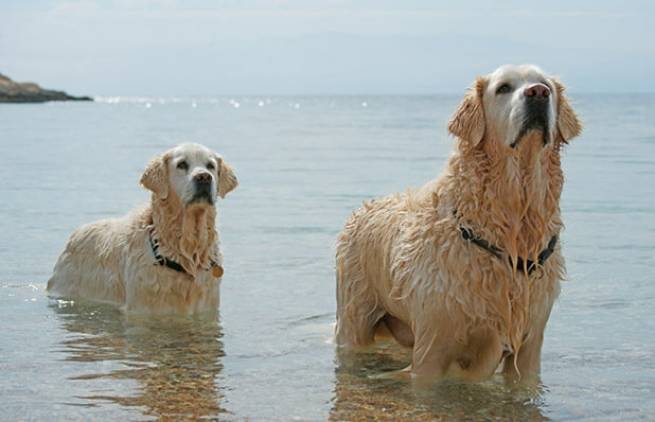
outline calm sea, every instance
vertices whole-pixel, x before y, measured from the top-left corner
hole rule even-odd
[[[566,229],[562,238],[569,274],[548,326],[543,353],[542,386],[536,393],[510,389],[497,380],[475,385],[442,385],[426,390],[375,375],[408,365],[410,354],[388,343],[345,360],[337,359],[332,339],[335,307],[334,238],[353,209],[365,199],[419,185],[439,174],[454,144],[444,128],[459,96],[397,97],[104,98],[96,103],[0,105],[0,420],[176,419],[205,417],[232,420],[352,420],[357,419],[418,420],[475,418],[618,420],[655,419],[655,95],[571,95],[587,129],[563,153],[566,178],[562,207]],[[137,182],[149,158],[183,141],[201,142],[222,153],[236,169],[241,186],[218,205],[225,268],[219,321],[189,318],[129,319],[111,307],[48,299],[44,292],[45,283],[70,232],[80,224],[108,216],[120,216],[149,198]]]

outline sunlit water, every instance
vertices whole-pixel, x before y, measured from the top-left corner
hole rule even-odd
[[[567,180],[561,205],[567,227],[562,240],[570,274],[547,330],[543,354],[542,386],[537,392],[513,389],[496,380],[476,385],[447,384],[420,390],[406,382],[378,376],[409,364],[409,354],[391,343],[339,359],[332,341],[335,308],[334,239],[349,214],[362,200],[420,184],[439,174],[453,146],[444,126],[459,97],[322,97],[134,99],[109,98],[90,104],[0,105],[0,338],[0,420],[208,418],[235,420],[357,420],[369,418],[426,420],[475,418],[629,420],[655,418],[655,102],[655,96],[575,96],[576,107],[586,124],[585,134],[566,149],[564,163]],[[220,203],[220,226],[225,262],[220,318],[128,318],[112,307],[50,299],[43,293],[46,280],[71,230],[84,222],[123,214],[149,197],[138,185],[139,174],[152,156],[177,143],[188,140],[204,143],[221,152],[235,167],[242,185]]]

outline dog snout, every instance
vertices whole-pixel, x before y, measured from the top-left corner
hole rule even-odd
[[[204,185],[209,184],[212,182],[212,177],[210,173],[206,172],[202,172],[197,174],[193,177],[195,183],[200,185]]]
[[[550,96],[551,92],[549,87],[541,83],[537,83],[529,86],[525,88],[524,93],[525,97],[530,99],[541,100],[546,99]]]

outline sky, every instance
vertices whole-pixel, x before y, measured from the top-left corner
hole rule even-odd
[[[181,96],[190,95],[433,94],[462,92],[477,75],[486,74],[504,63],[534,63],[562,79],[575,92],[655,92],[655,2],[649,0],[599,1],[553,0],[535,2],[507,0],[447,1],[234,0],[0,0],[0,72],[18,81],[34,81],[47,88],[62,89],[77,95]]]

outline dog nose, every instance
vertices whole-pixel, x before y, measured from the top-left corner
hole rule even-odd
[[[211,183],[212,179],[212,177],[210,173],[206,172],[202,172],[194,176],[194,181],[199,184],[204,184]]]
[[[537,83],[529,86],[524,90],[524,95],[529,98],[540,99],[544,99],[550,97],[550,89],[545,85],[541,83]]]

